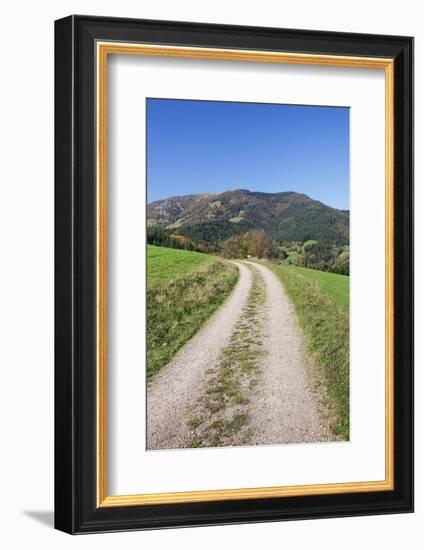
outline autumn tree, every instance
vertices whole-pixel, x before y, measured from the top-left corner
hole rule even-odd
[[[249,253],[253,256],[257,258],[268,258],[272,257],[273,245],[272,241],[266,234],[263,230],[253,230],[248,233],[248,247]]]

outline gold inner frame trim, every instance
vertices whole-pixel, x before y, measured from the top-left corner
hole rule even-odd
[[[394,136],[394,59],[243,50],[171,46],[100,41],[96,43],[97,65],[97,259],[97,339],[96,344],[97,374],[97,507],[138,506],[152,504],[166,504],[281,497],[385,491],[394,489]],[[107,61],[109,55],[130,55],[256,62],[379,69],[385,69],[385,134],[386,138],[385,177],[385,282],[386,286],[385,299],[385,350],[386,354],[385,375],[385,480],[373,481],[233,489],[109,496],[107,492]]]

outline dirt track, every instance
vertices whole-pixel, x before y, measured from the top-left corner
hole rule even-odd
[[[147,389],[147,449],[169,449],[193,446],[193,440],[200,446],[275,444],[333,440],[329,429],[322,417],[316,399],[310,390],[305,367],[306,355],[303,340],[294,311],[279,280],[265,265],[247,262],[236,262],[240,270],[239,281],[230,296],[213,316],[154,379]],[[244,346],[252,369],[238,369],[236,349],[234,353],[234,366],[227,370],[231,355],[224,357],[223,353],[235,346],[234,342]],[[213,387],[225,374],[227,379],[231,376],[231,384],[219,394]],[[258,284],[258,278],[265,294],[262,301],[252,300],[252,294]],[[244,342],[234,339],[234,334],[240,334],[240,325],[247,336]],[[255,323],[250,332],[246,328],[246,322]],[[237,404],[233,405],[232,394],[239,397]],[[220,397],[211,401],[210,394]]]

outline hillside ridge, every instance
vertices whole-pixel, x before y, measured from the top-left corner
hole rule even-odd
[[[239,188],[218,193],[207,193],[175,196],[153,202],[147,205],[147,227],[160,227],[167,231],[181,235],[195,242],[216,243],[233,235],[241,234],[254,229],[262,230],[278,243],[298,241],[303,242],[310,240],[325,241],[340,245],[349,244],[349,212],[331,207],[304,194],[291,191],[269,193]]]

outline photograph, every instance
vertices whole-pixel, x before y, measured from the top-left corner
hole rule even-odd
[[[284,521],[320,526],[320,519],[345,518],[378,515],[414,512],[414,287],[413,146],[414,40],[414,25],[402,25],[399,13],[390,28],[378,9],[364,24],[362,11],[347,21],[329,9],[317,23],[304,21],[305,9],[290,21],[290,10],[247,19],[229,5],[214,23],[197,22],[178,7],[177,21],[165,10],[156,18],[134,12],[119,16],[66,14],[55,20],[54,71],[54,528],[72,534],[150,531],[186,527],[234,525]],[[17,246],[13,258],[24,258],[27,266],[12,271],[18,283],[28,271],[27,242],[32,233],[22,227],[23,246]],[[52,215],[51,202],[33,178],[25,179]],[[329,542],[326,529],[310,538],[309,543]],[[21,205],[37,215],[41,210],[18,194]],[[27,81],[33,66],[19,62]],[[334,534],[334,541],[345,540],[345,528]],[[44,98],[30,105],[53,104]],[[399,547],[406,541],[388,536]],[[42,385],[52,389],[51,376]],[[37,312],[53,311],[42,304]],[[27,517],[37,516],[28,505]]]
[[[349,441],[349,312],[350,266],[349,137],[350,108],[341,106],[299,105],[187,99],[146,98],[146,310],[147,450],[222,448],[245,446],[318,443]]]

